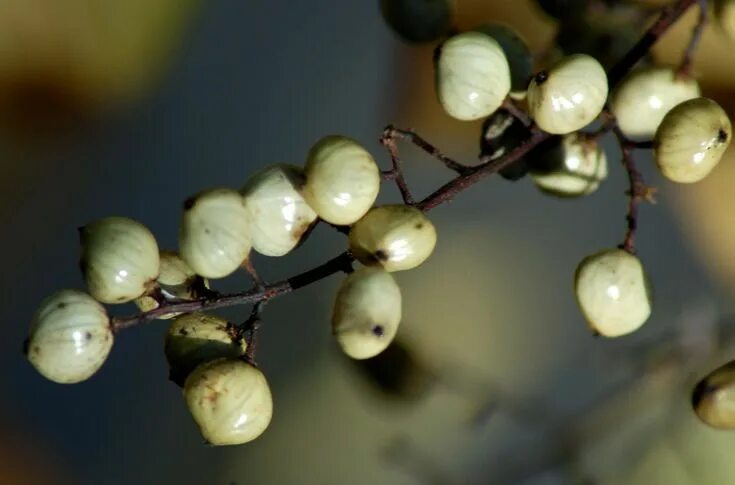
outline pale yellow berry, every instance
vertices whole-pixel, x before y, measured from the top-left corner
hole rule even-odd
[[[715,16],[720,27],[731,40],[735,40],[735,0],[715,0],[714,4],[715,10]]]
[[[498,109],[511,90],[511,79],[510,68],[502,48],[495,39],[484,33],[478,32],[466,32],[451,37],[439,47],[435,68],[435,78],[437,94],[440,104],[449,115],[460,120],[475,120],[488,116]]]
[[[641,263],[637,257],[623,250],[611,248],[585,258],[579,265],[575,277],[575,288],[577,300],[582,312],[592,328],[598,333],[607,337],[615,337],[628,334],[640,328],[651,315],[651,299],[647,278]]]
[[[247,344],[244,338],[233,340],[233,329],[227,321],[219,317],[202,313],[193,313],[180,316],[171,323],[166,334],[164,350],[170,369],[170,379],[182,386],[184,381],[193,370],[202,363],[220,358],[236,358],[245,355]]]
[[[291,165],[274,165],[263,170],[250,177],[240,192],[244,196],[252,216],[252,246],[255,251],[268,256],[282,256],[288,253],[298,245],[302,236],[316,220],[317,215],[302,197],[301,192],[305,179],[302,168]]]
[[[389,272],[412,269],[424,262],[432,253],[436,244],[437,236],[435,227],[421,211],[413,207],[405,205],[386,205],[372,209],[351,228],[349,235],[349,243],[352,254],[364,265],[379,265]]]
[[[575,197],[589,194],[595,191],[607,176],[607,160],[604,152],[596,141],[576,133],[563,136],[560,140],[550,145],[548,149],[538,154],[535,150],[532,156],[536,157],[533,163],[532,177],[536,185],[544,192],[561,197]]]
[[[601,112],[607,100],[608,86],[606,73],[598,61],[589,55],[575,54],[563,58],[550,68],[535,75],[529,86],[527,95],[529,114],[541,129],[552,134],[568,134],[579,130],[593,121]]]
[[[199,275],[209,278],[223,278],[238,269],[248,256],[251,248],[251,216],[244,199],[238,192],[223,188],[206,190],[185,202],[179,240],[181,258]]]
[[[385,350],[395,337],[402,314],[400,289],[391,274],[380,268],[370,267],[362,267],[351,274],[344,280],[338,292],[333,309],[332,323],[333,331],[340,346],[347,355],[355,359],[365,359],[373,357]]]
[[[170,300],[190,300],[196,297],[192,286],[196,280],[196,275],[186,262],[181,259],[177,253],[172,251],[162,250],[160,253],[160,272],[157,280],[162,296]],[[146,312],[156,309],[160,306],[158,299],[153,295],[146,294],[134,300],[135,304],[141,311]],[[175,317],[181,313],[173,312],[159,316],[158,319],[169,319]],[[209,282],[204,278],[203,283],[204,287],[209,288]]]
[[[231,445],[242,444],[253,440],[260,436],[268,426],[272,418],[273,406],[271,391],[263,373],[255,367],[241,360],[235,359],[219,359],[199,365],[187,378],[184,389],[184,397],[192,417],[198,425],[204,438],[212,445]]]
[[[44,377],[59,383],[76,383],[88,379],[100,368],[107,358],[113,344],[113,335],[109,318],[104,308],[88,294],[77,290],[66,289],[57,292],[43,301],[35,315],[31,327],[26,350],[27,358]]]
[[[701,96],[698,82],[692,77],[667,67],[649,67],[635,71],[626,77],[612,93],[610,101],[610,107],[617,120],[618,125],[626,136],[636,139],[650,139],[655,133],[665,114],[681,102]]]
[[[692,183],[700,181],[710,173],[719,162],[729,145],[732,134],[731,123],[725,111],[715,102],[706,98],[695,98],[678,105],[666,114],[656,133],[654,141],[654,156],[658,166],[663,175],[674,182],[683,183]]]
[[[155,238],[145,226],[133,220],[122,217],[107,217],[89,224],[80,229],[80,236],[82,249],[81,266],[90,294],[96,299],[105,303],[122,303],[130,301],[144,294],[159,274],[159,251]]]
[[[715,370],[701,380],[695,388],[692,394],[692,405],[698,417],[705,423],[713,427],[723,429],[735,429],[735,361],[731,361]]]
[[[348,225],[353,223],[365,214],[374,203],[380,188],[380,171],[373,158],[365,149],[353,140],[340,136],[327,136],[318,141],[310,150],[305,168],[306,181],[303,191],[303,197],[319,217],[330,223],[340,225]]]

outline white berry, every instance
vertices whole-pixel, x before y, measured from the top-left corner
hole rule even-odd
[[[252,246],[255,251],[268,256],[282,256],[288,253],[298,245],[302,236],[309,228],[318,216],[306,202],[300,193],[305,180],[302,168],[290,165],[274,165],[263,170],[250,177],[240,192],[245,198],[252,217]]]
[[[552,143],[547,150],[540,153],[534,152],[534,167],[531,173],[535,183],[541,190],[550,194],[562,197],[575,197],[589,194],[595,191],[607,176],[607,160],[604,152],[597,142],[577,133],[563,136],[560,140]]]
[[[615,337],[629,334],[643,325],[650,316],[651,310],[650,293],[646,276],[641,263],[637,257],[623,250],[617,249],[610,249],[595,254],[584,259],[578,266],[575,278],[575,288],[577,300],[582,312],[592,328],[598,333],[607,337]]]
[[[76,383],[88,379],[100,368],[107,358],[113,344],[113,336],[108,315],[103,307],[89,295],[81,291],[66,289],[57,292],[43,301],[35,315],[31,327],[26,351],[28,359],[43,376],[57,383]]]
[[[735,429],[735,361],[731,361],[715,370],[700,381],[695,388],[692,395],[692,405],[698,417],[705,423],[715,428],[724,429]]]
[[[485,24],[474,30],[487,34],[495,40],[501,47],[509,65],[511,81],[511,95],[518,98],[524,98],[527,87],[533,73],[533,60],[529,49],[522,37],[514,29],[502,24]]]
[[[333,331],[340,346],[347,355],[355,359],[365,359],[373,357],[385,350],[395,337],[402,314],[400,289],[391,274],[380,268],[370,267],[362,267],[351,274],[344,280],[339,290],[335,301],[332,320]]]
[[[626,77],[612,93],[610,101],[610,107],[617,120],[618,125],[625,135],[632,138],[651,138],[655,133],[665,114],[680,103],[699,96],[700,90],[697,81],[691,77],[667,67],[650,67],[635,71]]]
[[[309,205],[322,219],[333,224],[342,225],[352,224],[365,214],[374,203],[380,188],[380,172],[372,156],[363,147],[353,140],[342,136],[327,136],[318,141],[310,150],[305,168],[306,181],[303,191],[303,197]]]
[[[407,270],[417,267],[431,255],[436,244],[437,236],[435,227],[419,209],[404,205],[386,205],[371,209],[366,215],[354,224],[349,233],[349,243],[352,254],[365,265],[379,265],[389,272]]]
[[[451,116],[460,120],[474,120],[488,116],[498,109],[511,90],[511,78],[509,65],[502,48],[492,37],[480,32],[466,32],[452,37],[441,45],[436,63],[436,86],[438,98],[445,111]]]
[[[198,425],[204,438],[212,445],[233,445],[246,443],[259,437],[268,426],[272,418],[273,406],[271,391],[263,373],[252,365],[237,359],[219,359],[199,365],[187,378],[184,389],[184,397],[192,417]]]
[[[162,295],[168,299],[192,300],[195,296],[192,286],[195,281],[196,275],[189,265],[179,257],[178,253],[166,250],[160,251],[160,271],[157,280]],[[145,312],[153,310],[161,306],[158,300],[154,295],[146,294],[135,299],[134,301],[136,305],[141,311]],[[173,312],[158,316],[159,319],[169,319],[181,314]],[[209,288],[208,280],[204,279],[202,284],[207,288]]]
[[[248,256],[251,248],[251,217],[245,201],[238,192],[223,188],[206,190],[186,202],[179,237],[180,255],[197,274],[209,278],[223,278],[238,269]]]
[[[227,321],[217,316],[201,313],[193,313],[180,316],[171,323],[166,334],[164,350],[170,369],[170,379],[182,386],[184,381],[193,370],[202,363],[224,357],[233,358],[240,357],[245,354],[247,346],[245,339],[234,340],[231,327]]]
[[[575,54],[563,58],[547,70],[537,74],[532,80],[528,89],[528,101],[529,113],[541,129],[552,134],[568,134],[579,130],[593,121],[601,112],[607,100],[608,86],[606,73],[598,61],[589,55]]]
[[[709,174],[719,162],[729,145],[732,134],[731,124],[726,112],[715,102],[706,98],[695,98],[678,105],[666,114],[656,133],[654,143],[654,156],[658,166],[663,175],[674,182],[685,183],[693,183],[701,180]]]
[[[151,284],[158,276],[160,263],[158,246],[154,237],[146,227],[136,221],[122,217],[108,217],[95,221],[80,229],[80,235],[82,250],[81,265],[90,294],[96,299],[105,303],[122,303],[130,301],[145,293]]]

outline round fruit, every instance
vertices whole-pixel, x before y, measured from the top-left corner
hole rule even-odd
[[[563,58],[550,68],[535,75],[528,88],[528,101],[529,113],[541,129],[551,134],[568,134],[579,130],[593,121],[601,112],[607,100],[608,88],[606,73],[597,60],[585,54],[576,54]]]
[[[692,405],[698,417],[705,423],[713,427],[723,429],[735,429],[735,361],[731,361],[715,370],[701,380],[695,388],[692,394]]]
[[[651,301],[648,282],[641,263],[637,257],[621,249],[610,249],[597,253],[586,258],[579,264],[575,277],[575,290],[578,304],[591,327],[598,333],[607,337],[615,337],[628,334],[640,328],[651,315]]]
[[[43,301],[34,317],[26,347],[26,355],[33,366],[45,377],[57,383],[76,383],[88,379],[100,368],[109,355],[113,342],[113,336],[108,315],[103,307],[89,295],[81,291],[68,289],[59,291]]]
[[[730,143],[732,132],[731,123],[725,111],[715,102],[706,98],[695,98],[678,105],[666,114],[656,133],[654,141],[654,155],[659,168],[664,176],[675,182],[684,183],[693,183],[701,180],[710,173],[719,162]]]

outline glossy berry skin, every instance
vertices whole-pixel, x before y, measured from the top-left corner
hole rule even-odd
[[[380,187],[380,170],[369,152],[351,138],[333,135],[320,139],[310,150],[305,168],[306,181],[303,190],[303,197],[311,208],[325,221],[338,225],[349,225],[355,222],[370,209],[378,195]]]
[[[527,45],[520,35],[514,30],[506,25],[498,24],[485,24],[473,30],[484,33],[494,39],[501,47],[507,60],[510,69],[511,83],[511,94],[519,96],[525,95],[528,84],[533,74],[533,60],[529,49]]]
[[[130,301],[144,294],[159,274],[159,251],[155,238],[147,228],[134,220],[122,217],[107,217],[91,223],[80,229],[80,238],[82,250],[80,263],[90,294],[99,301],[106,303],[122,303]]]
[[[575,291],[578,303],[591,328],[599,334],[608,337],[616,337],[628,334],[640,328],[649,318],[651,311],[651,300],[648,282],[641,263],[636,256],[620,249],[609,249],[592,255],[584,259],[578,266],[575,277]]]
[[[223,188],[218,188],[205,191],[186,201],[179,236],[180,256],[198,274],[207,278],[223,278],[238,269],[248,256],[251,248],[251,216],[244,199],[238,192]]]
[[[164,349],[170,370],[169,378],[181,387],[190,373],[200,364],[219,358],[237,358],[243,356],[247,348],[246,340],[241,338],[239,342],[234,341],[231,327],[227,321],[217,316],[200,313],[193,313],[180,316],[173,321],[167,330]]]
[[[389,272],[413,269],[423,263],[431,254],[436,244],[436,229],[420,210],[406,205],[386,205],[373,208],[351,228],[349,235],[350,249],[355,258],[365,265],[379,265]]]
[[[699,86],[695,79],[685,74],[677,73],[674,69],[665,67],[651,67],[635,71],[626,77],[611,95],[610,106],[620,128],[626,136],[636,139],[648,139],[652,138],[664,117],[673,107],[687,100],[699,97],[700,93]]]
[[[199,365],[187,378],[184,389],[184,397],[192,417],[198,425],[203,436],[211,445],[234,445],[241,444],[254,440],[263,433],[271,421],[273,410],[272,394],[264,375],[259,369],[239,359],[219,359]]]
[[[528,89],[528,101],[529,113],[541,129],[551,134],[568,134],[579,130],[593,121],[601,112],[607,100],[608,88],[606,73],[597,60],[584,54],[576,54],[563,58],[548,69],[537,74],[532,80]]]
[[[500,44],[491,37],[481,32],[467,32],[451,37],[438,48],[435,58],[435,81],[438,99],[445,111],[455,119],[468,121],[483,118],[497,110],[508,95],[511,87],[510,67]]]
[[[435,41],[448,33],[451,28],[454,6],[454,0],[380,0],[380,6],[381,12],[385,21],[392,29],[397,34],[405,41],[412,43],[421,43]]]
[[[254,251],[267,256],[282,256],[288,253],[298,245],[302,236],[311,226],[317,218],[317,214],[305,201],[301,194],[305,179],[302,168],[291,165],[280,164],[268,167],[250,177],[240,192],[246,200],[252,219],[252,244]]]
[[[597,142],[576,133],[557,138],[553,138],[532,152],[533,164],[531,172],[534,182],[539,189],[548,194],[560,197],[575,197],[587,195],[595,191],[608,174],[606,155]]]
[[[692,393],[692,405],[695,412],[701,421],[712,427],[720,429],[735,429],[735,361],[731,361],[713,371],[699,382]]]
[[[500,108],[486,119],[483,123],[480,144],[481,150],[480,157],[487,157],[487,161],[496,160],[507,154],[530,137],[531,132],[525,125],[504,108]],[[528,157],[523,157],[498,172],[504,179],[513,181],[518,180],[525,176],[529,169]]]
[[[27,344],[26,353],[27,357],[36,370],[49,380],[64,384],[77,383],[88,379],[100,368],[107,358],[113,345],[113,335],[108,315],[103,307],[89,295],[81,291],[67,289],[56,292],[43,301],[33,319]]]
[[[362,267],[350,274],[343,282],[338,292],[333,309],[332,324],[333,332],[342,350],[352,359],[365,359],[373,357],[385,350],[395,337],[402,314],[400,289],[391,274],[380,268]]]
[[[666,114],[656,133],[654,141],[654,157],[661,172],[669,180],[680,183],[695,183],[707,176],[717,165],[729,146],[732,136],[732,126],[726,112],[715,102],[706,98],[696,98],[677,105]]]
[[[186,262],[174,251],[162,250],[160,253],[160,271],[157,280],[162,295],[169,299],[191,300],[196,296],[192,286],[195,281],[196,275]],[[145,312],[153,310],[160,306],[159,301],[155,295],[146,294],[134,300],[135,304],[141,311]],[[177,316],[180,313],[173,312],[158,316],[159,319],[169,319]],[[203,285],[208,288],[209,286],[208,282],[205,278]]]

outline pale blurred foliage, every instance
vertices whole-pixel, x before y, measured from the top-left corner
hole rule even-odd
[[[60,129],[64,123],[79,117],[93,117],[138,96],[156,80],[167,66],[172,49],[178,44],[184,26],[198,4],[198,0],[130,0],[120,1],[94,0],[0,0],[0,128],[14,131],[37,128],[40,124],[45,129]]]

